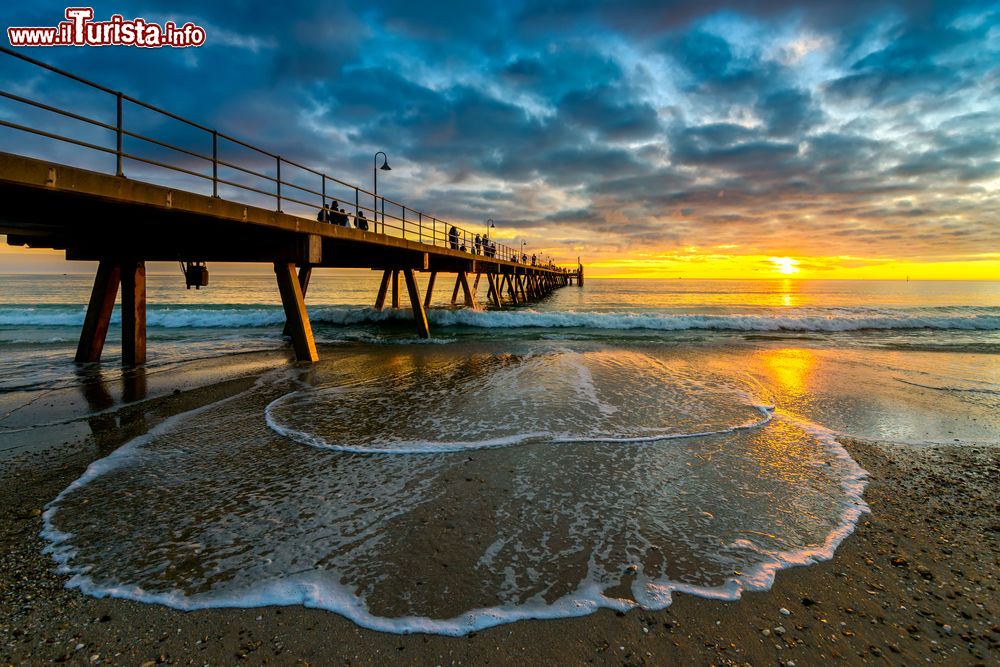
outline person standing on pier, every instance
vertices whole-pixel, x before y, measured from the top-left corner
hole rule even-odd
[[[335,200],[332,200],[331,203],[328,222],[341,226],[348,226],[348,219],[345,213],[343,213],[339,207],[339,203]]]
[[[317,221],[322,222],[331,223],[331,211],[329,203],[324,203],[323,208],[318,212],[317,217]]]
[[[450,243],[450,248],[454,250],[459,250],[459,245],[458,241],[459,239],[459,233],[456,227],[452,226],[450,229],[448,234]]]
[[[482,241],[482,237],[477,233],[474,240],[475,254],[478,255],[481,253],[481,248],[483,244]]]

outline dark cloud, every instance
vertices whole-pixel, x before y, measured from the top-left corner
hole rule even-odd
[[[758,112],[767,127],[769,134],[779,137],[801,137],[807,134],[823,120],[823,112],[814,104],[810,92],[792,88],[787,88],[770,93],[763,97],[758,104]]]
[[[231,6],[180,0],[166,7],[144,2],[94,8],[99,18],[118,12],[150,18],[192,20],[210,28],[206,46],[191,50],[50,49],[29,54],[337,175],[366,185],[374,150],[388,151],[396,168],[385,182],[395,198],[459,220],[504,219],[509,230],[565,230],[565,246],[587,244],[589,234],[634,250],[637,244],[755,244],[761,251],[795,242],[821,253],[855,246],[848,255],[899,243],[900,252],[921,256],[998,247],[1000,202],[989,186],[1000,174],[1000,115],[988,103],[1000,93],[1000,61],[994,33],[1000,19],[990,2],[848,2],[803,5],[782,0],[657,2],[650,0],[467,3],[325,2],[250,3]],[[109,122],[114,116],[113,99],[0,57],[0,74],[18,94],[33,95]],[[132,126],[195,151],[206,148],[197,131],[134,111],[127,117]],[[39,1],[7,8],[7,25],[49,25],[59,20],[65,5]],[[3,102],[0,113],[25,124],[64,131],[73,124]],[[80,135],[96,142],[110,139],[89,128]],[[163,157],[163,149],[147,146],[149,156]]]
[[[648,103],[630,101],[622,89],[603,86],[581,91],[575,91],[562,98],[558,105],[560,119],[575,126],[584,132],[593,131],[601,139],[612,141],[623,141],[647,139],[659,133],[661,128],[656,110]]]

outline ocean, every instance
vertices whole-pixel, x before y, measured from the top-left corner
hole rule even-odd
[[[114,325],[101,365],[79,368],[71,362],[91,283],[85,276],[5,276],[0,306],[0,454],[57,444],[74,433],[99,437],[106,416],[123,403],[138,404],[210,376],[253,374],[254,388],[164,420],[99,460],[47,507],[44,516],[49,551],[75,587],[95,596],[117,596],[186,609],[291,604],[329,609],[371,629],[459,634],[520,619],[578,616],[602,609],[664,608],[677,591],[725,600],[769,587],[778,569],[829,559],[865,511],[866,474],[837,440],[846,437],[905,443],[1000,444],[1000,283],[988,282],[588,280],[585,287],[563,287],[538,304],[479,311],[449,308],[451,285],[439,281],[427,341],[417,340],[408,311],[372,311],[377,274],[317,271],[306,297],[322,361],[314,366],[290,365],[273,275],[214,275],[208,289],[186,291],[178,274],[149,277],[149,365],[138,371],[122,371]]]

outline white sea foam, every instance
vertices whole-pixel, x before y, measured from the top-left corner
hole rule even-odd
[[[513,465],[508,494],[492,494],[496,535],[482,549],[470,547],[485,575],[502,575],[496,604],[476,605],[447,616],[419,612],[388,615],[372,612],[372,587],[387,579],[388,593],[408,600],[407,578],[438,566],[425,544],[437,511],[451,506],[449,477],[475,475],[468,456],[388,456],[311,450],[284,452],[286,445],[268,441],[245,411],[252,406],[274,413],[290,395],[318,402],[319,412],[329,408],[328,395],[310,396],[308,388],[288,394],[289,374],[272,373],[249,392],[171,419],[94,464],[45,509],[43,535],[62,572],[71,575],[68,585],[90,594],[159,603],[179,609],[300,605],[334,611],[365,627],[385,632],[460,635],[516,620],[578,617],[600,609],[665,608],[676,592],[733,601],[745,591],[767,590],[781,568],[829,559],[867,508],[862,498],[867,476],[829,430],[764,404],[746,386],[715,379],[701,367],[700,391],[717,392],[711,407],[757,399],[749,408],[762,416],[756,423],[738,423],[698,440],[651,441],[624,448],[604,440],[573,447],[538,444],[502,461],[499,471]],[[544,383],[540,368],[582,365],[589,370],[572,381],[612,404],[604,419],[628,413],[622,396],[633,402],[658,401],[662,394],[636,394],[628,382],[618,394],[608,390],[608,378],[651,368],[692,392],[683,365],[649,363],[619,351],[613,356],[560,351],[507,362],[506,373],[487,363],[494,391],[504,396],[526,373]],[[813,498],[807,508],[826,515],[818,526],[809,523],[812,512],[788,514],[785,506],[776,507],[775,539],[750,539],[761,527],[752,505],[739,504],[741,488],[751,503],[802,502],[812,494],[811,474],[832,486]],[[698,560],[683,583],[643,559],[655,540],[680,558],[689,547]],[[542,594],[578,552],[586,557],[586,574],[554,599]],[[443,371],[424,357],[389,382],[404,392],[406,382],[421,383]],[[163,573],[193,558],[208,559],[194,571],[201,577],[219,571],[222,579],[212,585],[180,575],[174,584]],[[638,564],[627,597],[610,596],[628,562]],[[700,586],[694,574],[722,558],[721,577]],[[94,519],[90,494],[103,494],[104,517]],[[475,567],[469,572],[451,570],[446,582],[460,588],[460,577],[477,576]],[[155,525],[133,521],[133,511],[145,515],[156,509]],[[171,488],[172,503],[163,505],[159,485]],[[698,400],[678,406],[701,416]],[[550,542],[558,526],[570,531],[558,542]],[[488,381],[473,369],[470,386]],[[757,488],[762,474],[778,486]],[[357,382],[353,388],[381,387],[377,382]],[[136,543],[153,552],[136,557]],[[524,441],[537,434],[514,431]],[[232,494],[246,484],[249,495]],[[212,533],[211,516],[222,524]],[[794,529],[794,515],[806,522]]]

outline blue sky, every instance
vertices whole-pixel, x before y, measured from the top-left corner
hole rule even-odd
[[[888,2],[790,3],[777,0],[731,2],[351,2],[211,3],[180,0],[169,4],[144,2],[96,3],[94,15],[196,22],[208,31],[207,45],[197,49],[63,48],[34,49],[31,55],[369,187],[373,152],[385,150],[394,169],[380,180],[381,192],[442,217],[476,224],[491,217],[507,240],[526,238],[553,255],[644,267],[681,258],[796,256],[804,269],[819,271],[887,262],[977,262],[995,269],[1000,251],[1000,12],[992,2]],[[21,91],[90,104],[76,87],[33,78],[5,62],[0,73]],[[66,5],[24,1],[2,9],[4,26],[57,24]],[[4,103],[0,115],[19,113]]]

